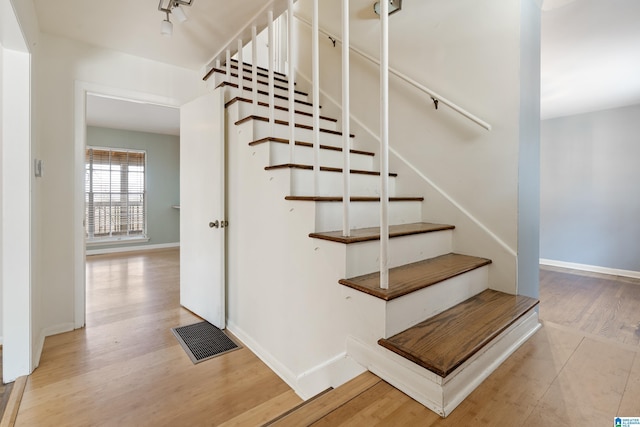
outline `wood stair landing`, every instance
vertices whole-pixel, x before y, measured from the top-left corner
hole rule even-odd
[[[379,339],[378,344],[431,371],[444,378],[469,359],[492,340],[532,309],[540,302],[536,299],[523,296],[515,296],[492,290],[485,290],[479,294],[437,315],[387,339]]]
[[[372,273],[348,279],[341,279],[339,283],[368,294],[388,301],[435,284],[491,263],[490,259],[451,253],[433,258],[389,269],[389,289],[380,289],[379,284],[379,272]]]
[[[294,409],[271,421],[261,427],[283,427],[287,426],[291,427],[308,426],[320,420],[327,415],[371,388],[382,381],[380,378],[369,372],[366,372],[337,388],[325,392],[303,403]]]
[[[309,237],[347,244],[376,240],[380,240],[380,227],[368,227],[370,228],[355,229],[351,230],[351,235],[348,237],[343,236],[342,230],[338,231],[314,233],[309,234]],[[397,225],[391,225],[389,228],[389,237],[391,238],[432,232],[437,231],[450,230],[456,227],[452,225],[438,224],[432,223],[421,222],[417,223],[413,223]]]

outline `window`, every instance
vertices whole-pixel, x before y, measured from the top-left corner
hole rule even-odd
[[[85,211],[86,237],[88,242],[94,242],[142,238],[146,238],[145,185],[145,169],[146,153],[142,151],[119,149],[88,147],[86,151],[85,194]]]

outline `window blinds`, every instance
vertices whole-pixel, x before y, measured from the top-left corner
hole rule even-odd
[[[85,195],[86,237],[90,241],[131,237],[146,237],[145,186],[145,173],[146,153],[143,151],[88,147],[86,151]]]

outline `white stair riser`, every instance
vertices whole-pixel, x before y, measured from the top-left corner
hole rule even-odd
[[[338,172],[322,171],[318,173],[319,184],[317,194],[315,194],[314,187],[314,170],[309,170],[291,169],[291,195],[298,196],[334,196],[343,194],[343,174]],[[350,174],[350,187],[351,195],[375,197],[378,197],[380,193],[380,177],[375,175],[355,174]],[[395,177],[389,177],[389,195],[394,198],[395,192]]]
[[[216,86],[224,82],[228,82],[234,84],[239,84],[239,78],[232,76],[231,78],[227,79],[226,75],[220,73],[216,73],[212,83]],[[287,85],[276,81],[274,89],[274,94],[281,96],[288,97],[288,90],[280,88],[276,86],[285,87]],[[309,96],[298,93],[294,93],[294,99],[307,102],[309,101]],[[264,84],[258,83],[258,90],[264,92],[268,92],[269,88],[268,84]],[[251,81],[243,80],[243,87],[246,89],[250,88],[253,89],[253,85]],[[251,91],[246,90],[243,96],[250,98],[252,97]],[[210,77],[209,81],[211,81]]]
[[[289,139],[289,130],[288,125],[273,124],[273,131],[271,125],[267,122],[259,120],[253,120],[253,126],[254,138],[258,139],[270,137]],[[332,134],[333,133],[320,132],[320,144],[338,147],[342,147],[342,135]],[[313,142],[313,131],[310,129],[296,128],[295,133],[296,141]]]
[[[446,254],[452,252],[452,230],[442,230],[442,231],[390,238],[389,243],[389,264],[391,268]],[[354,277],[379,271],[380,240],[375,240],[347,245],[346,251],[347,263],[346,261],[347,277]]]
[[[386,313],[385,338],[388,338],[442,312],[474,296],[488,288],[488,266],[484,266],[412,293],[387,302]]]
[[[342,211],[343,207],[341,202],[316,202],[316,219],[315,232],[331,231],[342,229]],[[351,202],[350,207],[351,219],[350,223],[352,228],[362,228],[380,226],[380,211],[379,202]],[[417,222],[421,221],[421,216],[422,202],[416,201],[389,202],[389,220],[390,224],[401,224]]]
[[[269,142],[270,150],[270,165],[288,164],[289,163],[311,165],[314,161],[314,156],[313,147],[296,145],[294,152],[294,161],[291,162],[289,148],[288,144],[273,142]],[[343,151],[320,149],[320,165],[324,166],[342,168],[343,164]],[[355,153],[350,153],[350,157],[351,169],[374,171],[374,156]]]
[[[357,338],[349,338],[347,342],[347,354],[369,370],[414,399],[443,417],[448,415],[503,362],[540,328],[537,313],[533,309],[493,340],[479,352],[444,379],[414,363],[374,343],[364,341]]]
[[[253,103],[244,102],[240,101],[239,104],[239,117],[245,117],[255,115],[264,117],[268,117],[270,108],[265,105],[259,105],[254,109]],[[311,126],[313,125],[313,118],[314,117],[302,114],[295,114],[295,123]],[[320,118],[320,127],[324,129],[337,130],[337,122]],[[274,109],[276,120],[289,121],[289,111],[287,110]],[[248,99],[253,99],[246,94],[246,93],[242,96]],[[240,91],[236,90],[236,94]],[[288,104],[284,107],[288,108]]]

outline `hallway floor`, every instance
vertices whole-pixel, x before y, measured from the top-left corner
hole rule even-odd
[[[179,251],[168,250],[146,253],[89,257],[87,261],[87,328],[47,338],[40,366],[28,380],[16,424],[20,426],[153,425],[259,425],[301,402],[295,393],[246,348],[194,366],[170,332],[169,328],[198,321],[194,315],[179,307]],[[541,316],[544,326],[501,366],[446,419],[441,418],[382,381],[345,405],[334,410],[315,425],[491,426],[514,425],[537,426],[591,426],[612,425],[614,416],[640,416],[640,340],[636,339],[640,318],[640,281],[604,276],[575,274],[543,268],[541,272]]]

